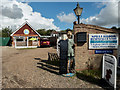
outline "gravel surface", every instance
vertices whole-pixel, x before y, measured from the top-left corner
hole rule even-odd
[[[100,86],[93,84],[90,83],[80,79],[75,76],[71,77],[64,77],[60,75],[56,74],[58,73],[58,67],[52,66],[52,65],[50,66],[45,63],[45,62],[48,58],[48,52],[52,52],[52,53],[56,52],[56,49],[50,48],[43,48],[31,49],[27,49],[19,50],[14,48],[8,47],[2,47],[2,87],[5,88],[101,88]],[[52,67],[52,70],[51,68]]]

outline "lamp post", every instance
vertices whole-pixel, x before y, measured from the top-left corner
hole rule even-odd
[[[80,8],[79,3],[77,3],[77,6],[74,10],[75,13],[78,18],[78,25],[80,21],[79,20],[79,15],[80,17],[83,9],[84,8]]]

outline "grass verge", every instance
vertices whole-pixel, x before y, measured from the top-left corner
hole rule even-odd
[[[37,49],[35,48],[20,48],[16,50],[26,50],[33,49]]]
[[[78,78],[83,80],[86,81],[93,83],[99,84],[99,82],[101,79],[101,71],[99,70],[85,70],[83,71],[78,71],[77,70],[76,75]]]

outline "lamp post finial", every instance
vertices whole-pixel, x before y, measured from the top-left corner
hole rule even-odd
[[[81,7],[79,5],[79,2],[77,2],[77,7]]]

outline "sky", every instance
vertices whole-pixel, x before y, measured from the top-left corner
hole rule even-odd
[[[45,30],[51,29],[60,30],[64,30],[68,28],[73,29],[73,22],[78,20],[75,14],[74,13],[73,9],[75,9],[77,4],[76,2],[32,2],[26,2],[23,0],[23,2],[18,1],[14,0],[3,0],[1,4],[0,2],[1,11],[0,9],[0,23],[1,21],[0,29],[1,29],[8,26],[13,29],[13,31],[21,25],[26,21],[31,24],[32,27],[37,30],[38,29],[47,29]],[[118,19],[120,19],[120,15],[118,15],[118,1],[120,0],[110,0],[113,2],[79,2],[80,7],[84,8],[82,14],[80,18],[80,22],[87,24],[97,25],[100,26],[108,28],[110,28],[113,26],[119,27],[118,26]]]

